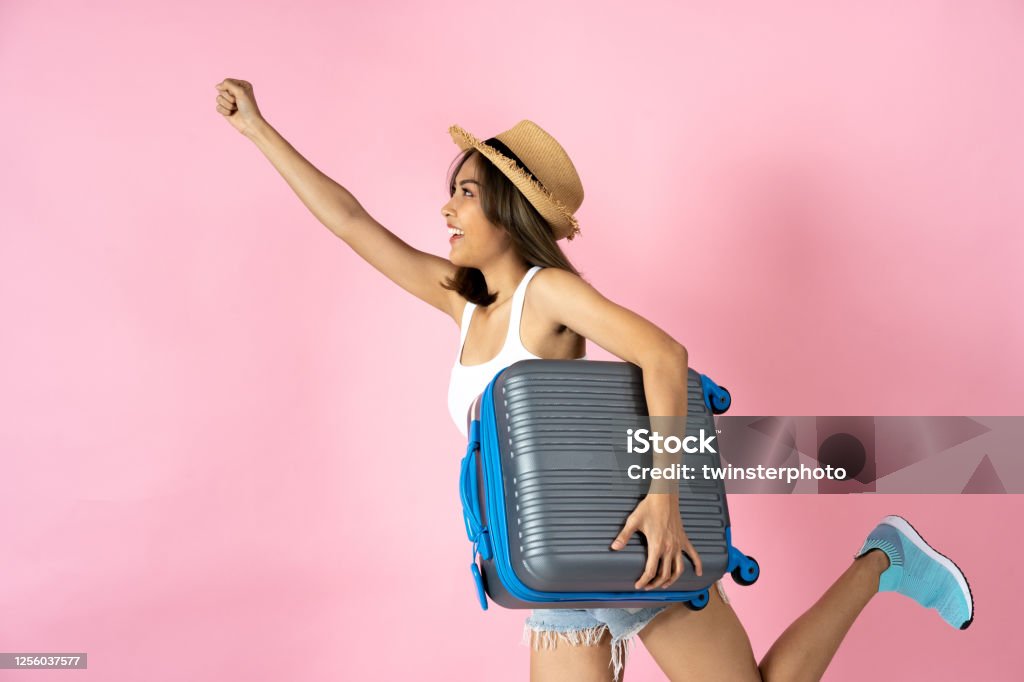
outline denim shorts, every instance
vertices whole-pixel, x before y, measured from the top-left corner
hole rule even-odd
[[[615,680],[619,679],[627,659],[633,636],[645,627],[652,619],[671,605],[667,604],[643,608],[538,609],[533,610],[524,623],[522,644],[530,645],[531,641],[534,649],[554,648],[558,641],[573,645],[597,645],[606,631],[612,636],[610,665],[613,669]],[[723,602],[730,603],[720,580],[715,583]]]

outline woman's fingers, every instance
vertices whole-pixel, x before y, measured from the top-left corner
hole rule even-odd
[[[669,582],[670,586],[683,577],[683,570],[686,566],[686,562],[683,559],[683,551],[679,550],[672,558],[672,578]]]
[[[246,81],[242,81],[235,79],[226,78],[220,83],[216,85],[216,88],[230,93],[234,95],[240,94],[244,89],[251,86]]]
[[[238,79],[226,78],[214,86],[218,93],[216,103],[218,112],[224,115],[229,123],[238,131],[247,134],[257,129],[265,121],[256,103],[252,86],[249,82]]]
[[[638,528],[637,517],[631,513],[619,533],[613,541],[610,547],[614,550],[619,550],[627,545],[629,539]]]
[[[218,91],[218,99],[223,98],[229,106],[234,105],[237,109],[240,101],[251,101],[252,97],[252,86],[247,82],[234,79],[226,79],[215,86]]]
[[[669,587],[678,581],[685,572],[685,560],[683,555],[684,549],[673,552],[667,552],[661,556],[660,561],[661,570],[658,575],[658,580],[652,583],[652,587],[658,588]],[[686,553],[693,557],[697,576],[702,575],[702,564],[699,556],[692,544],[688,543]]]
[[[702,576],[702,561],[698,553],[687,537],[685,545],[685,549],[694,564],[696,575]]]
[[[660,560],[660,556],[657,551],[653,551],[649,543],[646,561],[645,569],[639,580],[635,585],[635,589],[649,589],[648,583],[657,573]]]
[[[647,561],[644,572],[636,584],[636,588],[656,589],[673,584],[680,574],[677,561],[681,561],[681,550],[673,550],[670,545],[648,538],[648,550]]]
[[[671,583],[671,577],[674,570],[674,560],[676,552],[667,549],[660,557],[660,570],[656,581],[650,586],[653,588],[661,588]]]
[[[612,543],[612,549],[622,548],[634,532],[639,532],[646,538],[647,550],[644,571],[635,584],[635,589],[657,589],[671,586],[685,573],[686,565],[684,553],[690,557],[697,577],[703,575],[702,560],[686,533],[676,512],[671,510],[669,515],[665,516],[666,509],[646,498],[627,519],[619,535]]]

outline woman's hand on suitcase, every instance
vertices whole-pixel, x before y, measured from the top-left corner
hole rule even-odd
[[[227,78],[215,86],[218,91],[217,100],[217,111],[222,114],[235,129],[248,136],[257,130],[259,126],[265,122],[256,104],[252,86],[248,81]]]
[[[635,589],[653,589],[672,585],[683,573],[686,566],[681,552],[686,552],[691,558],[698,576],[702,575],[702,561],[686,534],[679,514],[678,497],[668,494],[653,494],[645,497],[628,517],[621,531],[612,543],[611,548],[617,550],[624,548],[632,535],[639,530],[646,537],[648,546],[645,570],[635,585]]]

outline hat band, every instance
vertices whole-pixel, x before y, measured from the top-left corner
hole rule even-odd
[[[543,188],[543,184],[510,148],[497,138],[493,137],[483,141],[483,144],[490,146],[503,155],[514,161],[516,165],[530,177],[534,181]]]

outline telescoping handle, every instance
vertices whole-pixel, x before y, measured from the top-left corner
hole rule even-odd
[[[474,420],[470,423],[469,438],[466,453],[461,462],[460,483],[460,495],[467,535],[472,543],[472,561],[470,566],[479,602],[483,610],[487,610],[488,606],[482,578],[476,559],[477,552],[485,560],[491,559],[492,553],[487,531],[482,521],[477,472],[477,459],[480,449],[480,427],[479,420]]]

